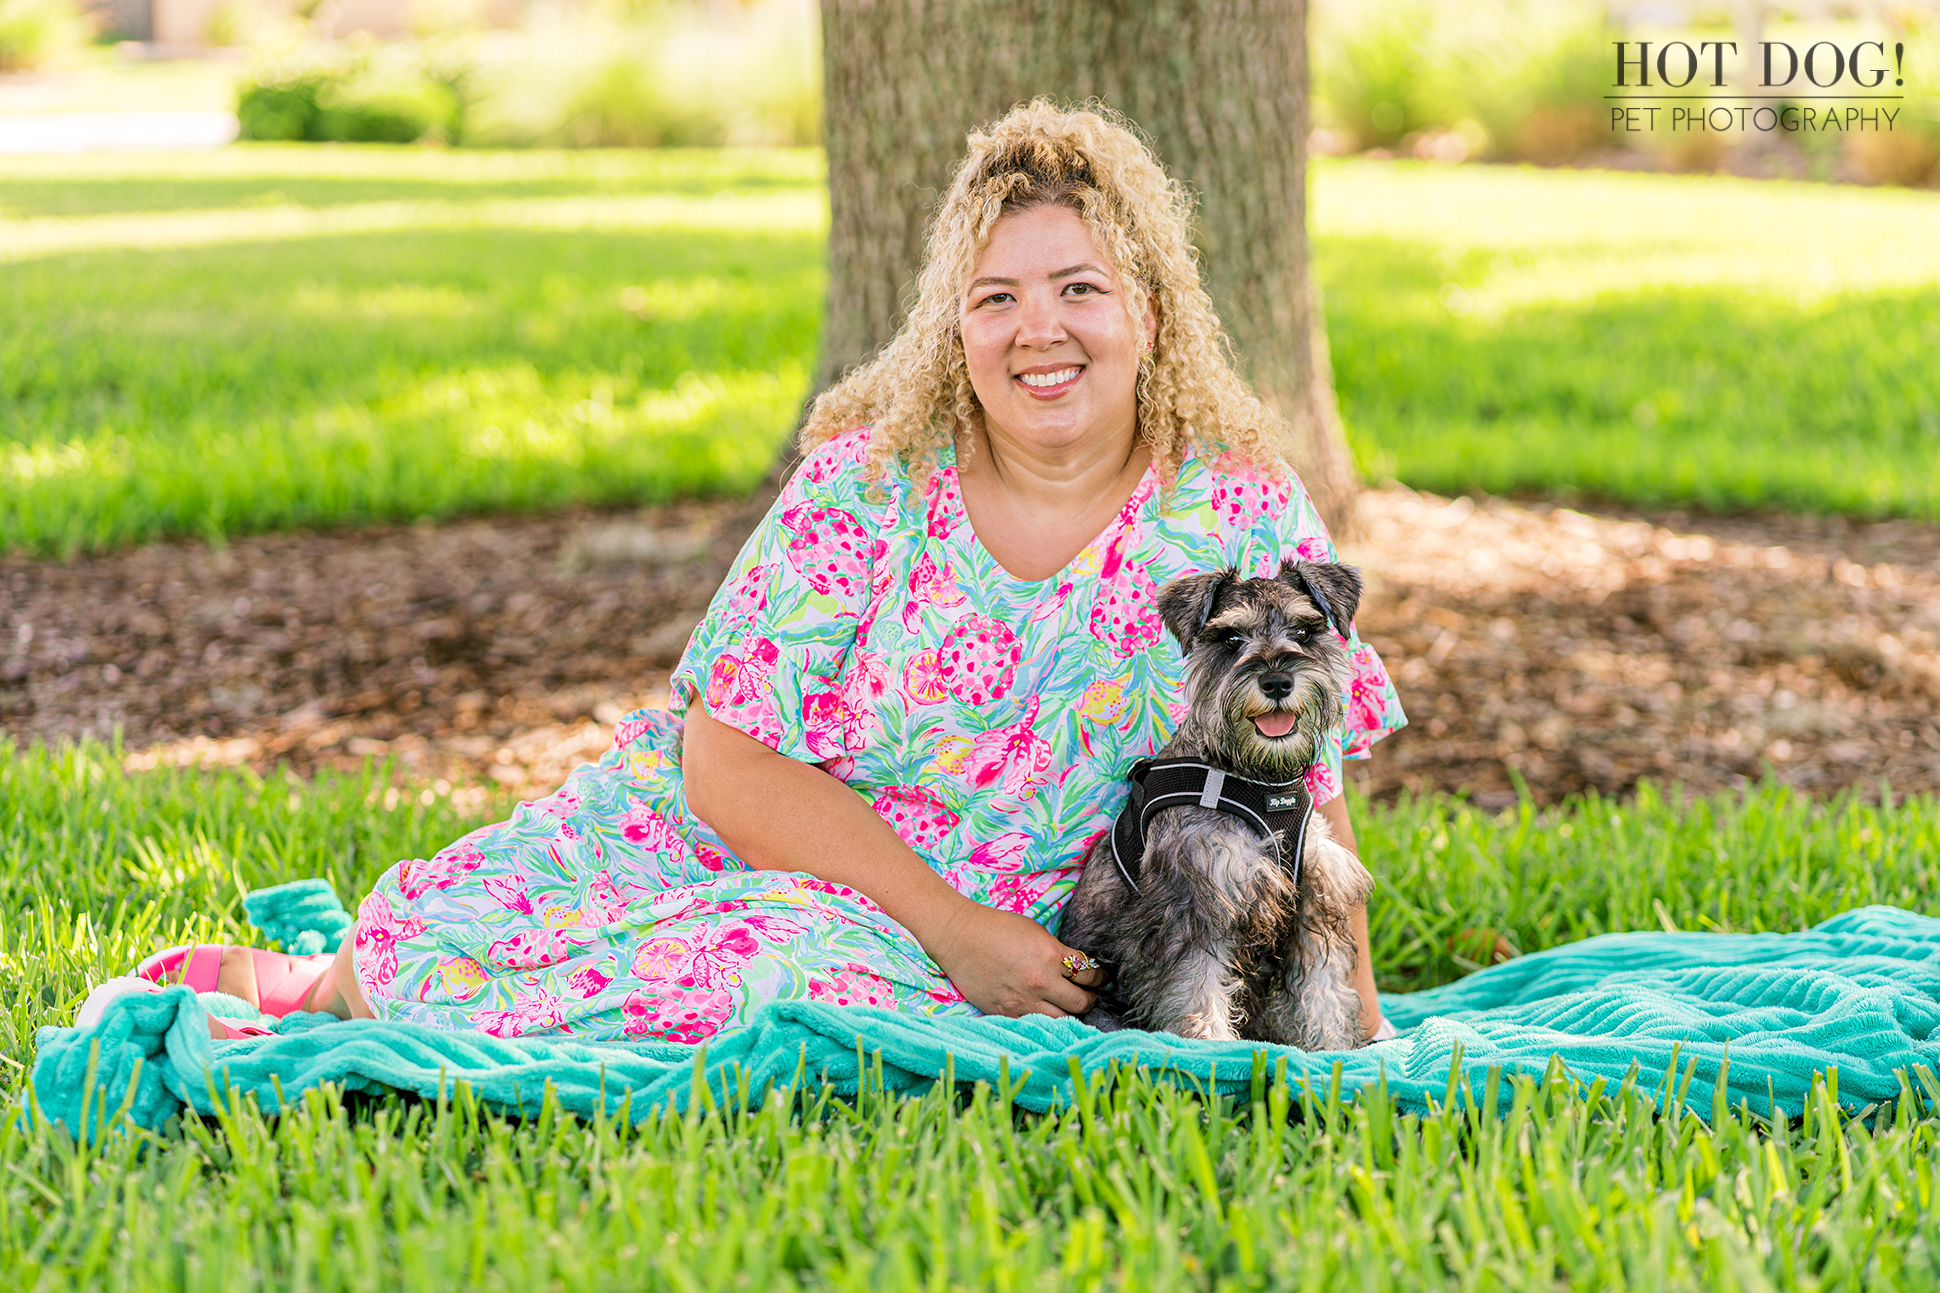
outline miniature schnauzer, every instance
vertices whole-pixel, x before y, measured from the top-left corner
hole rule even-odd
[[[1169,744],[1133,770],[1133,797],[1116,824],[1091,850],[1059,931],[1061,942],[1084,950],[1114,973],[1085,1022],[1108,1029],[1129,1026],[1199,1038],[1259,1040],[1309,1049],[1351,1049],[1363,1044],[1360,997],[1351,982],[1357,953],[1348,920],[1372,889],[1372,879],[1353,854],[1332,839],[1325,819],[1314,814],[1304,779],[1326,734],[1341,722],[1349,667],[1344,637],[1362,593],[1359,573],[1345,565],[1287,560],[1274,578],[1240,580],[1234,570],[1182,578],[1164,587],[1157,600],[1162,620],[1186,653],[1188,711]]]

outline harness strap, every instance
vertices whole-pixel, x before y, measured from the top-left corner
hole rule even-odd
[[[1131,794],[1111,828],[1112,859],[1129,887],[1138,893],[1148,824],[1153,814],[1171,808],[1194,805],[1227,813],[1246,822],[1259,836],[1274,842],[1280,865],[1298,882],[1306,831],[1313,805],[1303,777],[1284,783],[1263,783],[1244,778],[1194,759],[1139,760],[1130,772]]]

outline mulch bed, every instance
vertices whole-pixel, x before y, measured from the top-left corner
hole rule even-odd
[[[0,560],[0,725],[20,742],[122,734],[129,764],[285,765],[301,775],[388,755],[425,779],[543,789],[601,749],[624,709],[665,699],[667,673],[734,551],[747,505],[715,503],[616,515],[572,514],[240,539],[220,548],[181,542],[71,561]],[[1895,791],[1940,792],[1940,529],[1900,522],[1867,525],[1826,518],[1595,514],[1495,499],[1451,501],[1392,487],[1363,497],[1360,536],[1346,552],[1372,579],[1360,626],[1392,668],[1414,723],[1355,769],[1374,794],[1464,788],[1484,807],[1513,803],[1517,775],[1540,802],[1587,790],[1622,795],[1642,777],[1704,793],[1744,784],[1765,772],[1815,792],[1890,782]]]
[[[1764,775],[1819,793],[1848,787],[1934,793],[1940,784],[1940,529],[1901,522],[1858,524],[1839,518],[1586,514],[1554,506],[1436,498],[1393,488],[1365,498],[1362,539],[1347,553],[1376,578],[1363,630],[1389,663],[1413,721],[1363,766],[1374,793],[1467,787],[1484,807],[1514,803],[1513,773],[1545,802],[1572,792],[1625,793],[1642,778],[1701,794],[1741,786]]]

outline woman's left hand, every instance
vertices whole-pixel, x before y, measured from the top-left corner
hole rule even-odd
[[[1085,958],[1081,950],[1068,947],[1030,918],[966,901],[941,937],[933,936],[927,949],[969,1003],[986,1013],[1014,1017],[1037,1013],[1058,1017],[1081,1015],[1090,1009],[1106,976],[1102,969],[1067,972],[1066,958],[1080,965]]]

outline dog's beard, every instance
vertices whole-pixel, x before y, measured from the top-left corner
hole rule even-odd
[[[1323,736],[1340,722],[1343,710],[1330,671],[1316,666],[1294,670],[1294,689],[1287,701],[1274,702],[1260,692],[1253,678],[1233,678],[1219,699],[1219,722],[1206,724],[1211,751],[1222,763],[1243,774],[1269,781],[1287,780],[1304,771],[1318,759]],[[1283,736],[1269,737],[1262,733],[1254,719],[1269,712],[1291,714],[1295,725]]]

